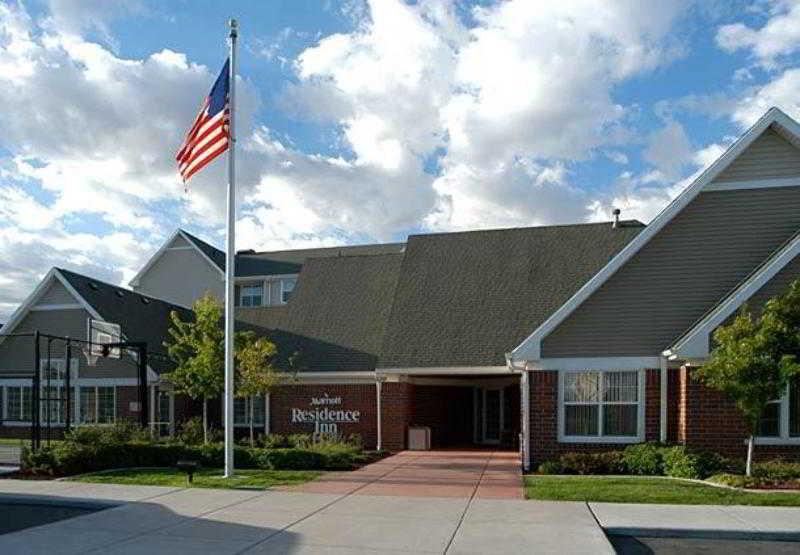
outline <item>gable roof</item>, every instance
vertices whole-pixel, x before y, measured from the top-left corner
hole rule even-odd
[[[162,343],[167,337],[170,324],[170,313],[175,310],[183,320],[193,319],[193,312],[183,307],[64,269],[56,268],[56,272],[62,276],[77,295],[92,307],[98,319],[120,324],[122,334],[129,341],[147,341],[148,351],[155,353],[166,353]],[[150,367],[159,372],[165,369],[165,362],[162,357],[152,356],[149,362]]]
[[[184,230],[179,230],[180,233],[192,244],[197,248],[219,269],[224,272],[226,257],[225,252],[204,241],[190,233]]]
[[[555,329],[586,300],[593,294],[654,237],[702,191],[709,187],[715,189],[711,182],[727,168],[763,133],[771,126],[785,138],[794,144],[800,143],[800,125],[780,110],[774,106],[734,143],[690,185],[653,219],[644,232],[634,239],[579,289],[561,306],[544,321],[510,353],[511,360],[537,360],[541,358],[541,340]]]
[[[281,349],[285,347],[282,343],[287,342],[298,352],[300,369],[316,371],[346,370],[351,371],[374,370],[378,358],[402,260],[403,254],[381,254],[383,255],[343,256],[309,259],[302,270],[292,297],[286,306],[239,310],[237,319],[268,329],[267,335],[273,338]]]
[[[410,236],[398,282],[378,366],[385,369],[447,367],[501,366],[505,364],[505,353],[544,320],[645,228],[638,221],[628,221],[615,228],[609,223],[580,224]]]
[[[178,237],[183,238],[212,267],[224,275],[224,262],[225,256],[223,252],[209,244],[181,229],[177,229],[148,260],[135,276],[128,282],[132,286],[137,286],[142,276],[150,269],[169,247]],[[220,260],[222,260],[222,266],[220,266]]]
[[[770,256],[734,289],[722,299],[688,330],[676,340],[670,348],[664,351],[663,355],[671,359],[703,359],[709,355],[711,335],[715,329],[726,321],[740,307],[758,292],[782,270],[795,260],[800,253],[800,229],[790,239]]]

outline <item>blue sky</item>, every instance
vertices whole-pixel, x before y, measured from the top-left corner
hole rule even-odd
[[[62,266],[124,285],[178,225],[222,245],[224,163],[216,162],[192,181],[185,195],[171,159],[226,56],[226,21],[231,15],[240,20],[240,161],[238,247],[262,250],[404,239],[410,233],[606,220],[615,206],[627,217],[648,221],[772,104],[800,117],[800,4],[783,0],[696,2],[681,0],[647,3],[624,0],[574,0],[566,2],[419,0],[345,0],[242,2],[122,0],[33,0],[0,2],[0,239],[0,323],[52,266]]]

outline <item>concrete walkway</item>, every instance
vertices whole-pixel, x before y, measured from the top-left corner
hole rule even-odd
[[[183,554],[293,553],[362,554],[394,552],[431,553],[518,553],[524,551],[551,553],[614,553],[610,544],[585,503],[554,503],[468,497],[413,497],[271,491],[262,492],[230,490],[186,489],[59,482],[0,480],[0,505],[10,496],[30,502],[72,503],[87,500],[118,503],[114,508],[0,536],[0,553],[29,554]]]
[[[404,451],[353,472],[338,472],[327,475],[316,481],[285,489],[293,491],[333,494],[373,495],[418,497],[453,497],[485,499],[524,499],[519,458],[517,452],[478,450],[437,450],[433,451]]]
[[[590,508],[608,534],[654,537],[708,538],[739,540],[790,541],[800,542],[800,508],[786,507],[725,506],[589,503]]]

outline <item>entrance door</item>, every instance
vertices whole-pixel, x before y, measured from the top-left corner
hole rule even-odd
[[[493,444],[500,443],[504,415],[503,413],[503,388],[480,388],[479,393],[481,398],[479,419],[480,425],[480,443]]]

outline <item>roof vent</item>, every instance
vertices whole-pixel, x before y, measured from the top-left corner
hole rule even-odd
[[[620,227],[620,221],[619,217],[621,213],[621,211],[619,208],[615,208],[612,213],[613,213],[614,219],[612,226],[615,229]]]
[[[254,254],[257,252],[253,249],[243,249],[245,250],[240,250],[235,253],[237,254]]]
[[[94,282],[89,282],[88,284],[89,288],[96,291],[99,290],[99,286]]]
[[[150,299],[145,297],[141,297],[141,300],[144,305],[150,304]]]
[[[117,297],[122,298],[124,295],[122,291],[116,290],[115,293]]]

